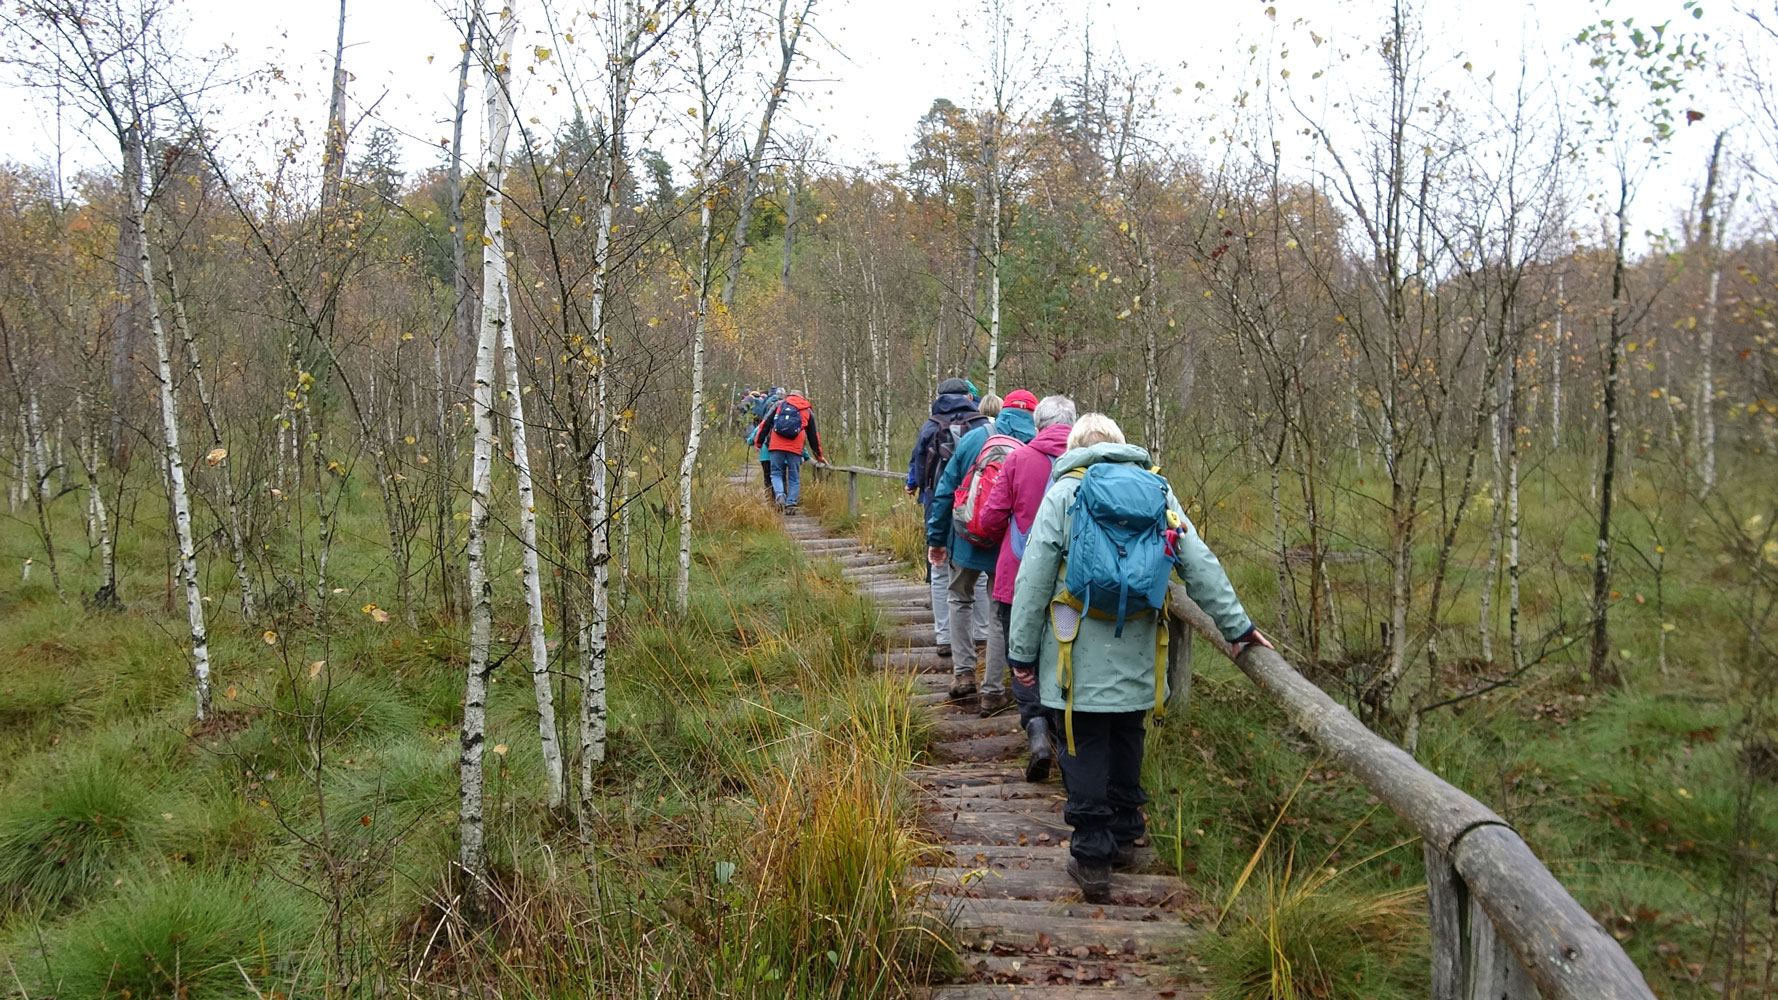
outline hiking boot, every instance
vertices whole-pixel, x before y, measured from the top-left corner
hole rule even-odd
[[[948,659],[952,657],[952,649],[948,642],[941,642],[937,644],[936,655],[941,658]]]
[[[1084,865],[1077,859],[1070,856],[1066,868],[1067,873],[1081,889],[1083,899],[1087,902],[1097,904],[1109,903],[1111,884],[1111,871],[1109,867]]]
[[[1119,844],[1111,868],[1115,871],[1128,871],[1137,867],[1136,848],[1132,845]]]
[[[949,689],[948,697],[950,701],[955,702],[961,701],[975,694],[978,689],[974,678],[966,676],[955,677]]]
[[[792,516],[798,514],[798,505],[795,503],[786,503],[783,508],[783,513],[787,516]]]
[[[1030,757],[1025,770],[1025,781],[1033,783],[1046,781],[1056,758],[1056,751],[1054,742],[1050,734],[1047,720],[1041,717],[1030,719],[1026,727],[1029,739]]]
[[[979,712],[980,718],[988,718],[1006,710],[1012,703],[1010,698],[1003,692],[985,692],[980,695]]]

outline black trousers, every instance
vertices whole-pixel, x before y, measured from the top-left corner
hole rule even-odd
[[[771,472],[771,464],[769,460],[761,460],[759,464],[762,470],[762,479],[766,496],[769,501],[775,501],[776,494],[773,490]]]
[[[1094,713],[1077,711],[1073,713],[1075,753],[1069,754],[1060,724],[1055,734],[1067,797],[1063,818],[1072,827],[1071,854],[1085,866],[1110,866],[1120,846],[1129,847],[1147,832],[1141,807],[1149,800],[1139,783],[1145,742],[1144,712]]]
[[[1009,670],[1008,684],[1019,712],[1021,729],[1026,728],[1032,719],[1038,717],[1048,717],[1048,710],[1041,705],[1036,685],[1022,685]],[[1004,642],[1009,640],[1011,605],[997,601],[992,602]],[[1059,731],[1052,725],[1052,735],[1059,738]]]

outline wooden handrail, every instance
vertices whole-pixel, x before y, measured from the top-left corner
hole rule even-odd
[[[1655,994],[1616,940],[1566,891],[1505,819],[1429,770],[1396,745],[1374,733],[1271,649],[1250,647],[1234,662],[1324,754],[1353,775],[1423,838],[1427,865],[1435,1000],[1530,1000],[1653,1000]],[[1169,596],[1169,614],[1226,652],[1229,648],[1206,613],[1174,583]]]
[[[818,475],[828,472],[843,472],[847,474],[847,516],[857,516],[859,512],[858,478],[860,475],[904,481],[904,473],[858,466],[839,466],[820,464],[815,466]]]

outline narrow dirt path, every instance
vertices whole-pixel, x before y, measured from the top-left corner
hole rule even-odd
[[[1203,988],[1176,984],[1161,958],[1190,946],[1197,929],[1186,920],[1187,888],[1179,879],[1159,873],[1152,851],[1142,848],[1135,872],[1114,874],[1111,904],[1086,904],[1064,869],[1070,828],[1062,820],[1063,790],[1058,778],[1037,785],[1023,780],[1026,743],[1014,710],[988,719],[977,718],[974,698],[960,705],[946,702],[951,662],[936,655],[927,586],[907,566],[850,538],[833,535],[812,517],[786,517],[784,526],[810,559],[836,561],[844,578],[874,602],[889,627],[890,649],[875,656],[881,669],[912,672],[916,702],[931,712],[935,730],[930,763],[909,775],[921,790],[920,822],[942,846],[918,874],[933,881],[933,900],[957,935],[967,969],[964,981],[933,987],[931,1000],[1068,1000],[1081,997],[1192,998],[1205,996]]]

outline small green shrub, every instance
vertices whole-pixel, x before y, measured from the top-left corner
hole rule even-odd
[[[51,953],[49,967],[57,981],[48,985],[58,996],[142,1000],[218,1000],[249,995],[304,995],[319,985],[299,952],[307,940],[311,917],[302,898],[280,883],[190,871],[138,882],[111,904],[82,911],[66,928]]]

